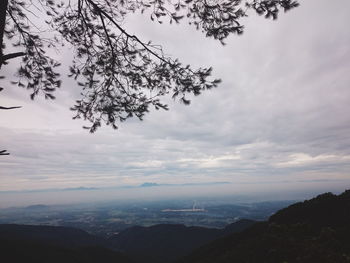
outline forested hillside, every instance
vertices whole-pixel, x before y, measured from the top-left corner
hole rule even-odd
[[[338,262],[350,262],[350,191],[347,191],[338,196],[328,193],[320,195],[313,199],[292,205],[287,208],[281,210],[274,215],[266,222],[258,223],[246,230],[240,233],[230,235],[226,237],[215,241],[197,250],[179,262],[186,263],[199,263],[214,262],[219,263],[234,262],[238,262],[242,263],[247,262],[286,262],[290,263],[295,262],[302,263],[319,262],[329,263]]]

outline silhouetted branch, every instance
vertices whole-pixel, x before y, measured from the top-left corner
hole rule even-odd
[[[0,152],[0,156],[5,155],[11,155],[6,151],[8,150],[1,150]]]
[[[0,69],[3,63],[3,45],[4,47],[3,40],[4,35],[6,20],[6,11],[8,4],[8,0],[1,0],[0,3]]]
[[[6,107],[0,106],[0,110],[8,110],[20,108],[23,106],[18,106]]]
[[[44,93],[46,99],[54,99],[53,91],[60,87],[61,83],[59,79],[60,73],[55,72],[55,68],[61,64],[46,54],[45,47],[55,47],[56,38],[52,39],[48,39],[40,36],[37,32],[31,30],[31,27],[27,25],[30,20],[25,13],[26,7],[25,1],[20,3],[13,1],[12,0],[7,8],[8,20],[9,25],[5,31],[6,36],[10,39],[17,38],[17,41],[13,41],[13,47],[25,47],[25,52],[19,52],[3,55],[3,62],[7,59],[23,56],[22,62],[17,73],[20,79],[20,81],[14,83],[21,87],[25,87],[30,90],[32,90],[31,99],[32,99],[41,92]]]
[[[46,98],[54,99],[53,93],[61,84],[59,73],[54,68],[61,65],[51,57],[47,51],[67,43],[73,47],[74,56],[69,71],[69,77],[74,78],[82,89],[81,96],[71,109],[76,113],[74,118],[82,118],[93,123],[88,129],[93,133],[103,122],[117,129],[117,123],[132,117],[142,118],[151,108],[168,110],[167,105],[161,99],[165,96],[172,96],[187,105],[190,101],[187,94],[199,95],[202,91],[217,87],[221,80],[211,78],[212,67],[194,69],[189,65],[184,65],[178,60],[166,54],[160,45],[155,45],[138,37],[125,28],[123,23],[127,14],[137,11],[148,12],[150,19],[160,23],[165,19],[177,23],[185,21],[204,33],[207,37],[214,38],[224,44],[224,40],[231,34],[243,34],[242,18],[247,17],[250,10],[267,18],[277,19],[280,11],[287,11],[298,6],[297,0],[150,0],[77,0],[63,1],[41,0],[0,0],[0,67],[8,59],[23,56],[17,75],[19,79],[11,83],[32,91],[31,99],[42,92]],[[36,11],[44,13],[48,31],[37,27],[30,18],[34,16],[39,19]],[[18,52],[4,55],[2,41],[4,35]],[[0,107],[0,109],[11,109],[19,107]],[[44,36],[52,36],[48,39]]]
[[[22,52],[14,52],[16,53],[12,53],[4,55],[3,54],[2,61],[3,62],[7,60],[22,56],[26,55],[26,53]]]
[[[129,38],[136,40],[137,42],[143,46],[143,48],[144,48],[153,55],[162,61],[166,63],[170,63],[167,61],[162,57],[157,54],[153,51],[143,42],[135,35],[131,35],[123,28],[107,13],[103,10],[95,3],[91,0],[85,0],[90,3],[99,14],[104,16],[113,24],[125,35]]]

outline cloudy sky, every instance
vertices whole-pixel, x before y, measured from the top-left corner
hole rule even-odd
[[[306,189],[343,190],[350,187],[350,32],[350,0],[301,0],[301,6],[273,21],[252,15],[244,21],[246,30],[243,36],[230,36],[225,47],[185,24],[172,26],[149,23],[147,18],[138,15],[130,16],[124,26],[144,39],[161,44],[167,53],[194,67],[213,66],[214,76],[223,79],[220,87],[195,98],[189,107],[169,100],[170,111],[152,111],[143,122],[132,120],[122,123],[117,131],[105,126],[92,135],[81,128],[84,122],[71,120],[73,114],[68,108],[73,105],[79,90],[73,81],[64,77],[61,90],[57,92],[55,101],[46,101],[41,98],[31,102],[26,91],[8,84],[18,63],[14,60],[1,70],[8,78],[2,82],[6,89],[1,93],[0,105],[23,105],[22,110],[0,111],[0,148],[10,151],[11,155],[0,158],[0,191],[80,187],[105,187],[141,184],[145,182],[164,184],[231,182],[234,191],[245,191],[243,185],[251,185],[250,189],[270,191],[276,188],[289,190]],[[70,50],[63,50],[59,55],[64,63],[72,57]]]

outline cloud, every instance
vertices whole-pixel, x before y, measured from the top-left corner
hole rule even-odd
[[[230,164],[228,163],[235,160],[239,160],[242,158],[238,155],[224,155],[220,156],[210,156],[207,158],[182,158],[178,160],[181,166],[195,165],[199,168],[220,168],[224,167]]]
[[[311,0],[302,3],[300,7],[280,17],[275,23],[259,17],[249,17],[244,36],[231,36],[224,47],[186,25],[169,27],[145,23],[142,16],[130,17],[129,28],[146,40],[152,39],[154,43],[163,43],[164,50],[183,61],[196,66],[213,66],[215,77],[219,77],[224,81],[220,87],[193,98],[190,106],[185,106],[167,98],[170,108],[169,112],[152,110],[143,122],[131,120],[121,124],[118,132],[106,127],[92,135],[81,129],[83,121],[71,121],[72,113],[68,110],[79,92],[72,81],[65,78],[62,90],[57,92],[58,101],[50,102],[42,100],[31,102],[23,90],[8,88],[2,97],[7,104],[24,105],[24,109],[8,112],[0,112],[0,145],[11,152],[11,156],[0,159],[0,172],[1,190],[71,187],[100,187],[114,185],[133,184],[137,185],[146,181],[161,183],[184,183],[226,181],[235,183],[268,184],[272,182],[313,182],[329,180],[349,180],[350,132],[350,92],[349,88],[350,32],[343,26],[350,23],[347,11],[350,7],[350,3],[345,0],[328,1]],[[67,52],[63,52],[63,61],[68,60]]]
[[[289,167],[300,166],[304,166],[312,164],[336,163],[348,163],[350,160],[350,155],[343,156],[331,155],[322,155],[312,156],[308,154],[302,153],[296,153],[288,156],[289,160],[281,162],[276,164],[278,167]]]

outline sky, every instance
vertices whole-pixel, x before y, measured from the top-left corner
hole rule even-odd
[[[56,101],[47,101],[40,97],[31,102],[28,91],[9,84],[20,60],[14,60],[1,71],[6,77],[1,83],[5,88],[0,97],[0,104],[5,106],[22,105],[21,109],[0,112],[0,146],[12,154],[0,158],[0,191],[12,191],[85,187],[115,187],[153,182],[160,184],[195,184],[217,182],[228,182],[224,191],[230,193],[309,190],[318,191],[340,191],[350,188],[350,29],[350,2],[346,0],[300,0],[301,6],[285,14],[281,14],[276,22],[252,14],[244,20],[245,32],[242,36],[231,35],[224,46],[214,40],[208,38],[185,23],[178,25],[157,25],[142,15],[129,15],[123,26],[143,39],[161,44],[166,53],[194,67],[212,66],[214,77],[221,78],[222,82],[219,87],[194,98],[190,107],[168,99],[170,111],[151,111],[142,122],[134,119],[121,123],[117,131],[105,126],[92,135],[81,127],[89,124],[81,121],[72,120],[73,114],[69,108],[79,96],[79,87],[66,76],[68,68],[62,67],[63,86],[56,93]],[[72,57],[71,50],[64,49],[56,55],[66,66]],[[213,185],[210,192],[222,192],[223,188]]]

